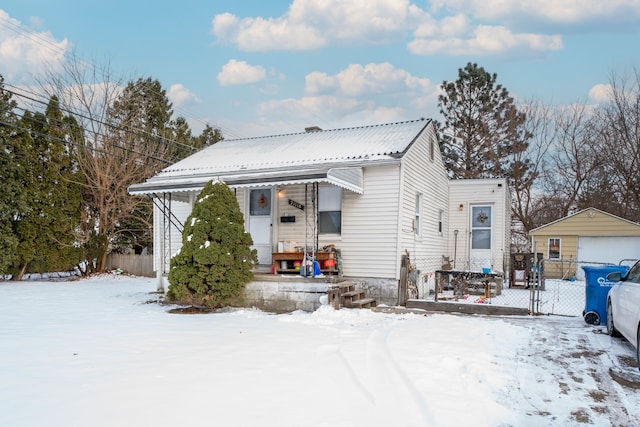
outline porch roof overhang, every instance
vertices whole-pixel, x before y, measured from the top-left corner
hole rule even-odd
[[[181,193],[201,190],[211,180],[225,183],[231,188],[262,187],[284,185],[319,183],[326,183],[340,187],[358,194],[363,194],[363,167],[345,167],[303,170],[288,170],[261,172],[250,172],[243,174],[234,174],[202,177],[194,176],[184,179],[177,178],[169,179],[151,179],[143,183],[130,186],[128,191],[132,195],[148,195],[160,193]]]

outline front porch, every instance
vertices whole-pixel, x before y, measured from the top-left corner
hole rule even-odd
[[[311,312],[329,303],[328,298],[329,291],[338,287],[341,283],[350,289],[342,289],[340,297],[344,307],[370,306],[377,304],[396,305],[398,300],[397,281],[371,278],[348,278],[333,276],[321,276],[313,278],[308,278],[291,274],[273,274],[263,266],[258,266],[254,271],[254,280],[246,285],[245,297],[247,306],[271,312],[280,313],[302,310]]]

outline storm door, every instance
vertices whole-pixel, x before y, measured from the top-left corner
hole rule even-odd
[[[493,220],[492,213],[492,206],[484,205],[472,206],[470,222],[471,229],[470,256],[470,270],[478,271],[485,267],[490,268],[492,264],[492,224]]]
[[[268,265],[272,262],[271,230],[272,220],[272,193],[271,188],[262,188],[258,189],[251,189],[249,196],[249,231],[255,244],[251,247],[257,250],[258,258],[258,263]]]

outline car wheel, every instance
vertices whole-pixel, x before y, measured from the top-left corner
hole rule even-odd
[[[613,319],[613,312],[611,302],[609,301],[607,305],[607,310],[606,323],[607,333],[611,336],[615,337],[620,335],[618,331],[616,330]]]

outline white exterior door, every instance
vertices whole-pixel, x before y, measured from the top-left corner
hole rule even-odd
[[[493,234],[493,210],[491,205],[472,205],[470,212],[471,216],[470,221],[470,227],[471,233],[470,240],[470,270],[475,271],[479,271],[483,268],[491,268],[493,263],[492,256]]]
[[[271,234],[272,222],[272,192],[270,188],[262,188],[258,189],[251,189],[249,193],[249,214],[248,218],[249,226],[249,232],[255,244],[251,247],[257,250],[259,264],[271,264],[272,260]]]

